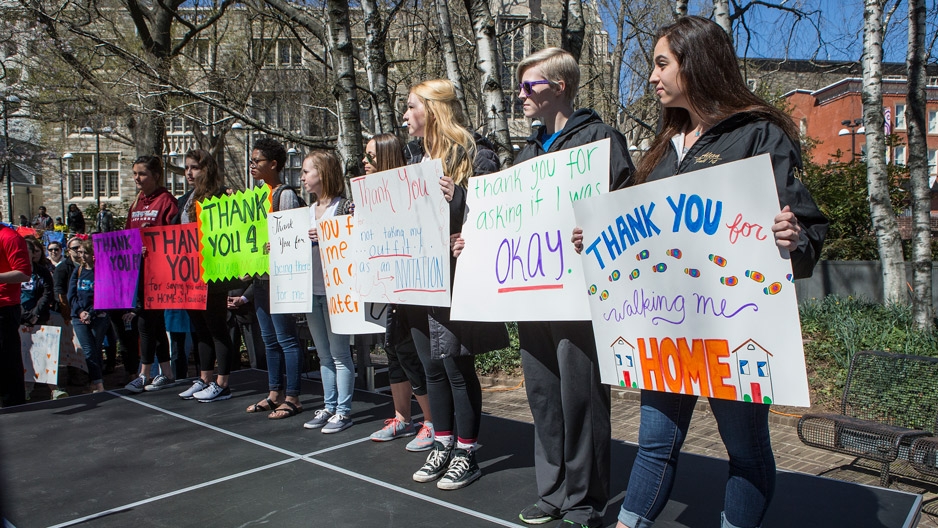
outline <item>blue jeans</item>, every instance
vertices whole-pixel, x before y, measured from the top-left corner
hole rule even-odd
[[[281,392],[286,387],[286,396],[297,398],[300,394],[300,385],[303,363],[303,357],[297,336],[296,319],[292,314],[270,314],[269,281],[254,280],[255,308],[267,357],[269,391]]]
[[[92,384],[101,383],[103,379],[102,370],[102,358],[101,351],[107,334],[109,322],[108,317],[93,317],[90,324],[84,324],[78,317],[73,317],[72,322],[73,330],[77,337],[81,346],[86,362],[88,369],[88,373]]]
[[[692,396],[643,390],[641,394],[641,422],[639,434],[639,451],[633,466],[627,489],[618,520],[630,528],[648,528],[666,505],[673,486],[680,450],[685,438],[697,398]],[[709,403],[729,457],[729,474],[726,486],[722,526],[726,528],[747,528],[760,526],[775,489],[776,467],[771,447],[768,425],[768,405],[710,398]]]
[[[325,408],[331,413],[349,416],[351,411],[351,403],[355,380],[355,369],[350,348],[350,336],[332,333],[329,317],[327,296],[321,295],[313,295],[313,311],[305,316],[320,360]]]

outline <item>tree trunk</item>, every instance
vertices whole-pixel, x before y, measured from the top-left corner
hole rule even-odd
[[[714,20],[729,36],[731,41],[733,41],[732,22],[729,7],[729,0],[713,0],[714,15]],[[686,11],[686,4],[685,6],[685,13]]]
[[[688,12],[688,0],[676,0],[673,14],[675,18],[687,16]]]
[[[361,0],[365,26],[365,63],[367,76],[369,83],[369,88],[372,93],[376,110],[376,133],[394,133],[396,120],[394,108],[388,85],[388,64],[385,50],[387,31],[387,22],[383,20],[375,0]]]
[[[337,150],[344,165],[346,177],[361,175],[361,160],[363,156],[362,135],[359,103],[358,104],[349,16],[349,8],[347,0],[327,0],[329,39],[335,79],[333,89],[333,94],[336,100],[340,128],[337,140]]]
[[[865,0],[863,51],[862,62],[863,78],[862,99],[867,150],[866,154],[868,187],[872,220],[882,266],[885,303],[898,303],[904,299],[905,271],[897,220],[891,202],[889,192],[890,183],[885,160],[885,144],[882,96],[882,61],[883,15],[882,0]]]
[[[450,17],[449,8],[444,0],[437,0],[434,2],[436,7],[440,28],[444,62],[448,79],[453,82],[458,100],[466,118],[470,119],[471,115],[468,106],[464,91],[461,72],[459,68],[458,60]]]
[[[907,125],[910,181],[912,200],[913,229],[912,234],[912,259],[913,281],[912,296],[913,318],[917,327],[924,330],[934,327],[934,311],[932,303],[932,275],[930,213],[930,195],[927,159],[926,126],[926,112],[925,25],[926,9],[924,0],[909,0],[909,33],[907,62],[908,76],[907,99]]]
[[[501,85],[496,57],[495,24],[486,0],[464,0],[466,8],[476,36],[477,67],[481,73],[481,82],[483,94],[482,102],[487,123],[486,129],[494,131],[494,142],[502,168],[512,165],[514,153],[511,147],[504,93]]]
[[[581,0],[567,0],[561,21],[562,29],[562,37],[561,48],[571,53],[579,64],[580,60],[585,38],[586,27]]]

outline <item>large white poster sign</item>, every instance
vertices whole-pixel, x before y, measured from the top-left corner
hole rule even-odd
[[[312,291],[313,271],[309,229],[311,225],[309,208],[303,207],[284,211],[272,212],[268,214],[268,231],[270,247],[270,313],[279,314],[307,313],[312,311]]]
[[[57,327],[44,325],[31,327],[20,326],[21,352],[23,357],[24,371],[24,381],[49,384],[57,384],[57,378],[59,367],[59,356],[61,333],[61,329]]]
[[[575,201],[608,192],[610,141],[606,139],[580,147],[549,153],[494,174],[470,178],[468,193],[468,217],[462,228],[462,236],[467,243],[457,262],[451,317],[455,320],[498,321],[586,320],[590,317],[588,301],[582,294],[583,275],[581,264],[570,241],[572,229],[575,225],[572,205]]]
[[[357,262],[352,248],[357,231],[354,218],[350,215],[344,215],[326,218],[319,221],[318,226],[320,256],[328,301],[329,316],[332,331],[337,334],[347,335],[377,333],[382,333],[386,330],[383,325],[374,323],[374,317],[365,317],[375,313],[380,317],[387,305],[366,303],[361,300],[355,288],[354,276]]]
[[[352,179],[351,183],[356,202],[355,216],[358,228],[358,235],[354,247],[359,265],[355,286],[364,302],[391,303],[436,306],[450,306],[449,225],[449,204],[445,199],[440,188],[439,181],[443,174],[441,161],[435,160]]]
[[[809,396],[797,304],[788,254],[777,247],[771,230],[779,205],[770,158],[765,155],[633,187],[574,204],[577,223],[584,230],[584,250],[581,256],[586,279],[582,294],[589,298],[602,378],[607,384],[751,402],[809,406]]]

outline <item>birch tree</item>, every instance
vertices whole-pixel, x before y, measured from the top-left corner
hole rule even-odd
[[[908,72],[907,105],[908,163],[912,201],[913,228],[912,233],[912,268],[913,272],[912,305],[914,322],[921,329],[933,328],[934,309],[932,303],[932,275],[929,178],[928,173],[926,133],[926,108],[925,27],[926,9],[924,0],[908,0],[909,11],[907,65]]]
[[[403,0],[397,2],[391,5],[387,15],[382,15],[376,0],[362,0],[361,4],[362,8],[365,27],[365,66],[369,87],[376,111],[376,133],[393,133],[396,127],[397,120],[392,98],[388,85],[388,62],[385,50],[389,28],[394,16],[403,4]]]
[[[464,114],[467,118],[471,115],[469,109],[463,87],[463,81],[457,55],[453,31],[448,4],[443,0],[435,0],[434,2],[440,26],[442,52],[448,79],[453,82],[457,97]]]
[[[463,0],[474,30],[476,45],[476,65],[481,75],[482,103],[488,128],[493,131],[497,153],[502,167],[509,167],[515,158],[510,139],[504,93],[501,85],[496,54],[495,25],[487,0]]]
[[[890,182],[886,168],[884,122],[882,98],[882,80],[883,0],[865,0],[864,17],[862,69],[863,75],[861,96],[863,111],[867,150],[866,154],[868,187],[871,215],[882,266],[884,297],[885,303],[897,303],[902,301],[906,278],[897,218],[891,204],[889,193]]]
[[[714,20],[727,34],[730,38],[733,42],[733,35],[732,18],[730,12],[729,0],[713,0],[713,12]]]
[[[339,133],[337,141],[337,149],[345,167],[345,174],[349,176],[361,174],[360,161],[363,157],[363,144],[360,110],[358,99],[349,15],[348,0],[327,0],[330,55],[334,71],[333,94],[336,100],[339,117]]]
[[[675,19],[682,17],[687,16],[688,12],[688,0],[676,0],[674,8],[673,15]]]

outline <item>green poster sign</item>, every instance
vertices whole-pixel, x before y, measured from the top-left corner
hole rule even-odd
[[[267,216],[271,206],[270,196],[271,190],[267,185],[220,197],[211,197],[199,203],[198,219],[204,282],[267,273],[269,266],[269,258],[265,248],[268,241]]]

